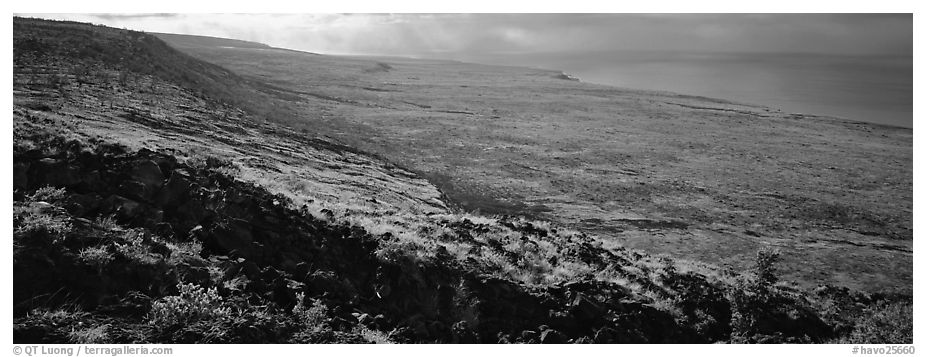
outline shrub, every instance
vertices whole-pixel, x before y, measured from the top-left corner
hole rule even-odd
[[[109,252],[106,246],[96,246],[94,247],[88,247],[79,251],[78,256],[80,260],[96,268],[101,274],[104,267],[106,267],[115,258],[113,254]]]
[[[394,343],[390,338],[389,334],[377,330],[371,329],[365,326],[359,326],[354,332],[362,337],[364,341],[374,344],[392,344]]]
[[[772,287],[778,280],[775,264],[780,261],[780,251],[776,249],[772,250],[772,249],[763,248],[757,252],[755,268],[754,269],[756,276],[758,287],[765,289]]]
[[[117,231],[123,229],[116,223],[115,214],[110,214],[112,215],[98,217],[95,223],[101,228],[108,231]]]
[[[55,202],[60,200],[64,198],[66,194],[65,189],[61,188],[57,188],[46,186],[37,190],[31,195],[28,196],[28,200],[31,202]]]
[[[28,239],[36,237],[49,237],[54,244],[63,241],[66,235],[71,231],[72,227],[68,219],[53,206],[46,203],[33,202],[24,204],[14,203],[14,231],[16,240]]]
[[[752,270],[736,278],[729,296],[732,311],[731,324],[732,334],[730,339],[734,342],[747,342],[749,338],[757,333],[759,321],[769,315],[776,292],[774,284],[778,281],[775,266],[779,259],[780,251],[763,248],[757,252],[755,265]]]
[[[74,329],[68,333],[68,339],[74,343],[83,344],[95,344],[106,343],[110,340],[108,332],[109,325],[100,325],[100,326],[78,329]]]
[[[180,291],[179,296],[169,296],[161,298],[153,303],[149,318],[150,324],[161,327],[171,326],[201,320],[225,317],[230,314],[230,309],[223,306],[223,300],[217,293],[215,288],[204,289],[198,285],[178,283],[177,287]]]
[[[317,331],[321,330],[324,323],[326,322],[328,310],[326,306],[319,300],[314,300],[311,306],[305,306],[305,294],[300,292],[296,294],[297,302],[292,311],[299,321],[305,325],[307,330]]]
[[[848,337],[845,343],[858,344],[913,344],[913,310],[911,304],[900,302],[888,303],[882,301],[868,309],[864,315],[857,320],[854,330]]]
[[[113,242],[116,252],[125,257],[131,261],[149,265],[156,264],[163,259],[160,255],[154,253],[151,245],[151,241],[145,239],[145,232],[139,230],[129,229],[120,233],[120,237]]]

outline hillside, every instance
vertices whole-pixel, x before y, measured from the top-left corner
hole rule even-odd
[[[557,77],[557,72],[477,66],[441,61],[350,59],[263,48],[235,47],[241,56],[272,53],[249,70],[237,67],[235,55],[184,54],[149,34],[83,24],[14,18],[13,268],[14,272],[14,343],[261,342],[320,343],[394,342],[499,343],[833,342],[908,343],[912,341],[911,296],[902,292],[871,293],[830,285],[808,290],[790,283],[776,271],[778,258],[793,259],[791,250],[758,249],[760,244],[741,247],[745,269],[734,269],[627,248],[585,226],[538,220],[562,209],[566,216],[582,209],[509,200],[506,196],[460,184],[472,176],[423,168],[420,157],[448,160],[447,167],[482,167],[471,175],[488,173],[493,164],[452,166],[472,159],[465,143],[477,143],[492,133],[453,142],[431,127],[407,125],[402,135],[362,122],[378,111],[383,118],[427,112],[427,122],[446,123],[452,136],[463,123],[475,133],[495,127],[458,118],[482,119],[490,114],[469,106],[467,97],[444,97],[448,85],[481,86],[479,93],[506,92],[525,83],[499,77],[498,73],[529,73],[535,88],[561,82],[575,93],[603,94]],[[287,55],[305,62],[318,82],[288,83],[252,72],[297,63]],[[656,239],[669,221],[634,219],[635,232]],[[234,46],[197,47],[214,40],[177,41],[178,50],[224,51]],[[429,78],[437,84],[397,83],[383,76]],[[505,137],[505,142],[535,151],[525,138]],[[888,247],[906,244],[902,229]],[[460,68],[444,78],[435,68]],[[741,110],[737,104],[715,103],[727,110]],[[205,63],[228,55],[230,63]],[[549,95],[568,95],[555,86]],[[378,145],[395,140],[388,151]],[[696,104],[704,99],[678,98]]]
[[[173,47],[196,47],[200,48],[211,47],[239,48],[258,49],[271,49],[271,47],[265,44],[240,40],[220,38],[205,36],[180,35],[164,33],[149,33],[163,40],[171,43]]]
[[[601,86],[561,79],[562,72],[431,60],[322,56],[277,49],[251,49],[190,46],[165,40],[192,56],[224,66],[243,77],[266,82],[264,93],[291,100],[301,119],[291,125],[334,138],[340,142],[378,155],[427,177],[463,209],[490,214],[520,214],[600,235],[606,243],[741,269],[748,268],[755,251],[765,246],[783,250],[782,275],[809,289],[819,284],[836,284],[869,291],[899,290],[909,292],[912,282],[912,130],[779,111],[775,109],[708,98]]]

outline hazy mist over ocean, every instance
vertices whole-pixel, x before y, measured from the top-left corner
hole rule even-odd
[[[606,53],[553,53],[499,54],[457,57],[457,59],[470,62],[536,67],[561,70],[586,82],[638,89],[661,90],[730,100],[767,106],[787,112],[835,116],[860,121],[906,127],[912,127],[913,113],[913,62],[911,56],[884,56],[764,53],[703,53],[660,51],[615,51]]]

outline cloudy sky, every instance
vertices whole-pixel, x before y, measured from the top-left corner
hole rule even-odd
[[[333,54],[367,54],[456,58],[463,54],[541,53],[652,50],[725,52],[776,52],[801,53],[913,55],[913,18],[911,14],[553,14],[20,14],[26,16],[74,20],[144,31],[202,35],[257,41],[278,47]]]

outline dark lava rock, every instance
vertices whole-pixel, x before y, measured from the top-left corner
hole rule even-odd
[[[28,162],[18,162],[13,164],[13,184],[14,190],[17,189],[24,190],[28,188],[28,172],[30,165]]]
[[[102,192],[107,191],[108,187],[107,183],[103,179],[101,173],[97,170],[91,170],[80,175],[80,182],[76,188],[78,191],[85,192]]]
[[[470,344],[478,342],[476,333],[471,329],[466,321],[458,321],[452,325],[451,330],[453,343],[461,343]]]
[[[119,193],[126,197],[136,200],[145,201],[149,200],[153,193],[150,187],[139,181],[131,180],[123,181],[119,186]]]
[[[90,193],[86,194],[73,194],[67,197],[64,203],[64,207],[72,214],[76,216],[95,216],[99,209],[103,201],[102,197],[95,193]]]
[[[592,322],[601,319],[607,311],[604,307],[597,302],[587,297],[581,293],[577,293],[571,304],[571,312],[580,322]]]
[[[132,179],[140,182],[147,186],[151,187],[153,189],[158,189],[163,185],[164,177],[159,166],[154,161],[148,160],[143,160],[136,163],[131,170],[129,175]]]
[[[190,197],[190,193],[193,187],[193,184],[187,176],[182,172],[178,170],[172,173],[164,186],[158,193],[154,200],[154,202],[160,206],[167,208],[177,207],[187,201]]]
[[[133,219],[138,216],[144,211],[144,207],[140,203],[118,195],[111,195],[103,202],[102,207],[104,211],[115,213],[117,218],[124,221]]]
[[[251,261],[245,261],[242,266],[242,270],[247,278],[253,281],[255,280],[259,280],[260,278],[261,271],[259,267],[255,262]]]
[[[562,344],[567,343],[568,339],[565,335],[553,329],[548,329],[541,332],[540,337],[540,342],[543,344]]]
[[[249,223],[239,219],[231,219],[223,224],[219,224],[214,227],[209,238],[210,242],[219,253],[228,253],[232,251],[237,251],[238,255],[247,258],[253,256],[253,237]]]
[[[601,344],[613,343],[615,339],[617,332],[612,329],[607,327],[603,327],[596,332],[594,338],[594,342]]]
[[[538,335],[536,331],[529,330],[525,330],[521,332],[519,340],[526,343],[536,342]]]
[[[43,185],[58,187],[69,187],[80,183],[79,169],[75,166],[69,165],[64,161],[51,158],[45,158],[39,160],[29,167],[33,173],[34,179],[29,181],[35,184],[41,183]]]

